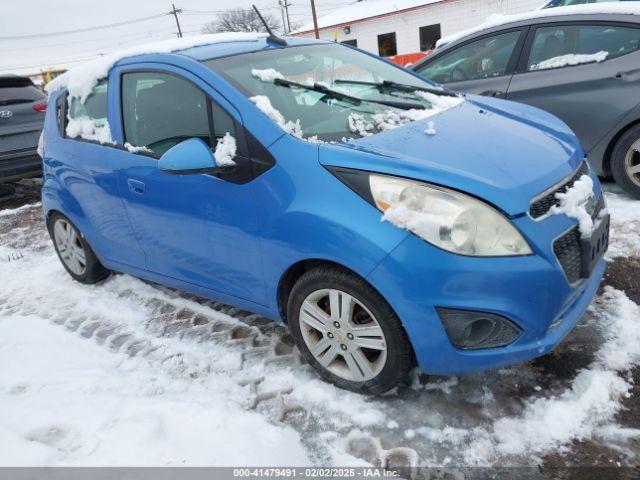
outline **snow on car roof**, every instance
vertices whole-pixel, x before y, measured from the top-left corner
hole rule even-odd
[[[265,38],[268,34],[260,33],[229,32],[222,33],[199,35],[161,41],[139,45],[109,54],[90,61],[70,70],[51,81],[45,88],[48,94],[63,88],[67,88],[71,96],[79,99],[84,102],[100,79],[107,77],[109,70],[119,61],[124,58],[147,54],[173,53],[196,47],[220,43],[239,42],[255,42]]]
[[[640,15],[640,3],[633,1],[617,2],[584,4],[542,9],[534,10],[512,15],[498,14],[493,14],[488,17],[487,21],[472,28],[458,32],[454,34],[443,37],[436,42],[436,48],[438,48],[472,34],[491,28],[517,22],[537,19],[540,18],[577,15],[612,14]]]
[[[324,28],[362,20],[369,18],[392,13],[435,3],[445,0],[367,0],[365,1],[357,1],[336,10],[328,14],[318,18],[318,28]],[[294,34],[311,31],[314,29],[313,23],[308,23],[290,33]]]

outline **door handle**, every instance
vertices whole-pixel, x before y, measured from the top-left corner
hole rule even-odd
[[[127,182],[130,191],[137,194],[143,194],[145,190],[145,185],[143,182],[136,180],[132,179],[128,179]]]

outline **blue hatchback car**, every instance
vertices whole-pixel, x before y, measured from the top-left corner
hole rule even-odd
[[[226,34],[171,41],[107,57],[68,73],[52,83],[44,133],[43,209],[55,248],[68,274],[82,283],[96,283],[115,270],[222,301],[288,324],[303,357],[327,380],[345,389],[376,394],[394,388],[414,364],[427,374],[461,374],[521,362],[549,352],[562,340],[590,304],[603,274],[609,222],[598,180],[585,161],[583,148],[565,124],[539,109],[500,100],[454,93],[379,58],[345,45],[302,39],[281,39],[255,34]],[[557,210],[558,194],[590,178],[594,187],[584,207],[595,221],[591,231],[584,233],[574,219]]]

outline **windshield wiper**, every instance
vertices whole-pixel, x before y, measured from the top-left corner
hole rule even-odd
[[[461,95],[461,94],[454,92],[431,87],[424,87],[394,82],[388,80],[384,80],[381,82],[374,82],[343,79],[335,79],[334,83],[361,85],[371,86],[374,87],[380,91],[397,90],[405,91],[407,92],[422,91],[442,96],[457,97]]]
[[[331,89],[324,85],[317,82],[310,84],[305,84],[279,78],[274,79],[275,84],[287,87],[293,87],[305,89],[325,94],[323,98],[331,98],[348,102],[358,106],[363,102],[379,104],[396,108],[408,110],[411,109],[426,109],[423,104],[407,102],[368,99],[352,96],[348,94]]]

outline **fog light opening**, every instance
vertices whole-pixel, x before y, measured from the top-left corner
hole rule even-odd
[[[487,340],[493,333],[495,326],[495,322],[486,318],[480,318],[469,323],[465,330],[465,333],[463,339],[464,344],[468,346],[472,346],[480,344]]]
[[[513,343],[520,335],[522,331],[517,325],[507,318],[499,315],[490,313],[437,307],[436,309],[441,319],[446,332],[452,344],[456,347],[462,349],[478,349],[502,347]]]

